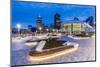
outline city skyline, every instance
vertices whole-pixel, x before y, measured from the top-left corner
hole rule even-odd
[[[12,27],[16,27],[16,24],[21,24],[22,26],[22,28],[27,28],[28,25],[32,25],[36,27],[36,23],[37,23],[36,21],[38,16],[41,16],[43,21],[42,23],[46,25],[50,26],[50,24],[54,24],[54,14],[59,13],[61,15],[61,19],[62,23],[66,22],[67,20],[71,20],[75,17],[77,17],[81,20],[86,20],[86,18],[90,17],[88,16],[93,16],[94,18],[94,22],[95,20],[95,6],[89,6],[75,5],[65,4],[67,5],[63,4],[55,4],[41,3],[25,2],[17,2],[13,0],[12,5],[13,5],[12,10]]]
[[[96,61],[96,50],[95,52],[96,46],[96,7],[95,5],[91,5],[65,4],[50,3],[36,2],[29,2],[12,0],[11,11],[11,28],[12,26],[10,33],[11,31],[11,66],[21,66],[30,65],[49,64],[47,63],[53,64],[57,63],[55,64],[66,62],[66,63],[85,62]]]

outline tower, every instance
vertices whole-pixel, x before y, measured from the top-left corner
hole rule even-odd
[[[60,29],[61,27],[61,23],[60,16],[57,12],[54,16],[54,28],[56,29]]]
[[[38,30],[42,29],[42,18],[43,17],[39,16],[37,18],[37,30],[40,31]]]

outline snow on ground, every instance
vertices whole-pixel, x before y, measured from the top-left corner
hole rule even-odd
[[[64,36],[59,39],[61,39],[66,40],[70,42],[74,42],[79,44],[79,49],[75,52],[68,54],[66,54],[62,56],[51,59],[47,61],[38,62],[30,63],[28,60],[28,54],[30,50],[30,49],[34,47],[34,48],[37,46],[30,46],[26,45],[22,42],[16,43],[12,43],[12,48],[10,49],[12,49],[11,53],[12,51],[11,56],[11,61],[12,63],[10,64],[15,65],[21,65],[34,64],[38,64],[51,63],[55,63],[68,62],[83,61],[88,61],[95,60],[95,37],[92,37],[88,39],[75,40],[71,38],[67,37],[64,37]]]
[[[76,41],[78,44],[79,42],[79,49],[75,52],[68,54],[66,54],[62,56],[54,58],[50,60],[37,63],[34,62],[33,64],[37,64],[50,63],[55,63],[68,62],[82,61],[91,61],[95,60],[95,43],[94,38],[90,38],[92,39],[85,39]],[[74,42],[75,42],[75,41],[74,40]]]
[[[46,41],[40,41],[36,49],[36,51],[40,51],[41,52],[42,51],[44,46],[45,46]]]

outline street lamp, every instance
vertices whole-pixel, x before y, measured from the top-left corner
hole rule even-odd
[[[19,24],[16,25],[17,28],[19,33],[20,33],[20,28],[21,28],[21,25]],[[20,34],[19,34],[20,35]]]

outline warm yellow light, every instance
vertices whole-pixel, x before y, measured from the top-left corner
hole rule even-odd
[[[42,27],[39,27],[40,32],[42,29]]]
[[[26,42],[25,44],[29,46],[33,46],[38,44],[38,42],[28,42],[30,43]]]
[[[53,54],[42,56],[37,57],[29,56],[29,58],[28,58],[30,62],[39,62],[51,59],[51,58],[55,58],[55,57],[63,55],[69,53],[76,51],[78,48],[78,46],[75,46],[74,48],[63,50],[65,51],[60,51],[54,54]]]
[[[49,29],[46,29],[46,31],[49,31]]]

